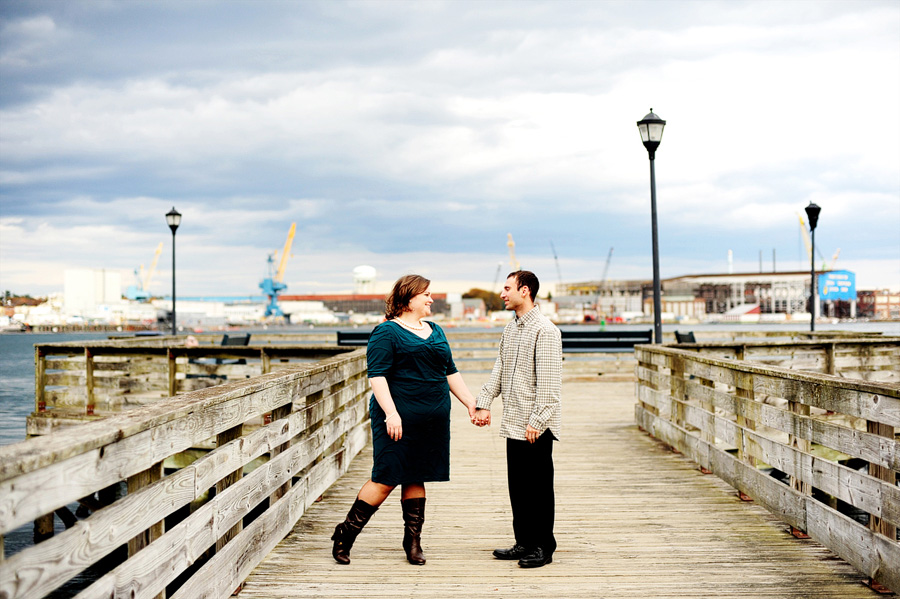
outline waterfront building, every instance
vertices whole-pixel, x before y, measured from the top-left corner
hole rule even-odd
[[[332,312],[339,315],[370,315],[375,318],[383,317],[385,308],[385,294],[324,294],[322,295],[281,295],[279,302],[319,302]],[[449,315],[450,310],[448,300],[448,293],[433,293],[432,315]]]
[[[900,319],[900,291],[892,291],[888,289],[879,290],[868,292],[868,295],[871,302],[871,317],[882,320],[896,320]]]
[[[570,283],[560,283],[556,285],[557,294],[553,296],[561,322],[587,322],[605,320],[615,321],[628,320],[636,316],[642,316],[644,312],[643,304],[644,289],[648,282],[643,280],[608,281],[589,281]]]
[[[758,320],[809,319],[810,274],[807,270],[782,272],[709,274],[682,276],[661,280],[662,310],[665,318],[718,319],[720,314],[729,316],[723,320],[741,320],[740,316],[758,314]],[[622,315],[637,312],[646,317],[653,316],[653,286],[650,280],[627,281],[585,281],[558,285],[559,295],[553,298],[565,312],[582,311],[588,321],[594,318],[616,319]],[[857,297],[855,274],[849,271],[821,271],[816,273],[820,305],[816,305],[816,316],[856,317]],[[898,294],[871,295],[872,310],[882,318],[890,318],[890,314],[900,312],[900,298],[891,302]]]
[[[121,272],[117,270],[97,269],[65,269],[64,274],[64,305],[63,310],[68,316],[90,317],[100,305],[108,305],[122,302],[122,279]]]

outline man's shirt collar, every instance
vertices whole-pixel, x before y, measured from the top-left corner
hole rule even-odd
[[[517,326],[524,326],[533,320],[537,318],[540,313],[540,308],[536,305],[527,313],[520,318],[517,314],[515,318]]]

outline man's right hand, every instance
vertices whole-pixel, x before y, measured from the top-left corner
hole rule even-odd
[[[491,411],[486,409],[476,409],[474,418],[473,419],[473,423],[477,426],[489,426],[491,423]]]

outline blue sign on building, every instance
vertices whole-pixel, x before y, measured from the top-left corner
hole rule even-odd
[[[843,271],[832,271],[821,274],[818,278],[818,291],[820,299],[824,301],[837,300],[849,301],[857,299],[855,284],[855,272]]]

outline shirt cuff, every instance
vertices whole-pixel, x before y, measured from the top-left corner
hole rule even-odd
[[[492,401],[487,399],[477,398],[476,401],[476,410],[479,409],[490,410],[490,408]]]
[[[535,429],[541,433],[547,428],[547,423],[542,421],[536,416],[532,415],[529,419],[528,425]]]

